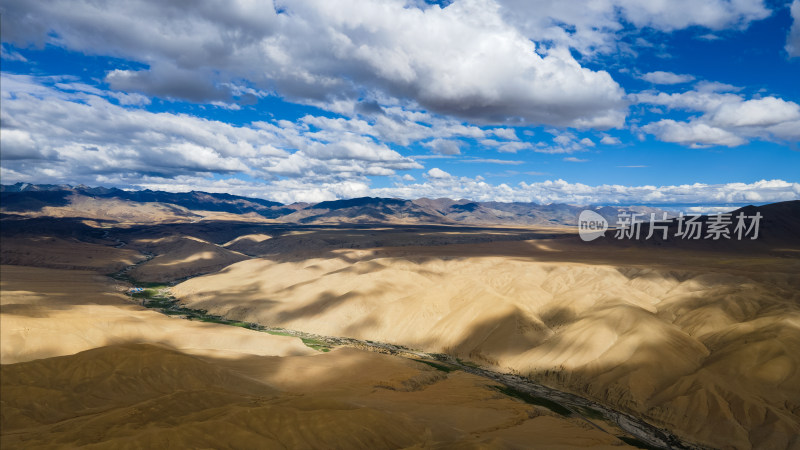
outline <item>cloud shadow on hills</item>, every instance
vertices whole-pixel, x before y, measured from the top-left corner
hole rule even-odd
[[[501,257],[530,261],[561,263],[608,264],[629,279],[662,277],[659,273],[642,269],[663,265],[680,281],[683,274],[701,269],[747,270],[748,259],[770,259],[765,270],[791,272],[798,264],[798,258],[775,259],[769,247],[752,242],[734,249],[723,246],[702,246],[697,249],[678,245],[672,247],[647,244],[581,243],[573,233],[536,230],[438,226],[313,226],[259,225],[219,222],[203,231],[204,224],[178,224],[110,229],[109,234],[121,240],[145,234],[203,236],[220,246],[236,233],[257,232],[273,236],[261,257],[275,262],[290,262],[313,258],[336,258],[350,264],[385,257],[395,257],[421,261],[440,259],[484,257]],[[537,323],[517,311],[472,324],[464,337],[451,348],[457,351],[464,350],[468,356],[487,361],[522,354],[543,342],[535,333]],[[582,369],[557,370],[546,379],[591,395],[599,395],[590,386],[600,376],[624,380],[638,370],[664,362],[663,351],[668,342],[655,340],[637,347],[635,361],[628,363],[599,363],[590,371]],[[278,313],[280,320],[294,320],[313,316],[334,308],[363,293],[348,292],[342,295],[325,292],[303,307]],[[73,237],[95,238],[97,230],[70,219],[54,219],[50,222],[38,220],[35,227],[17,227],[17,233],[42,232],[49,222],[56,230],[63,223],[72,224],[63,229]],[[567,327],[578,318],[567,308],[553,307],[540,316],[548,327]],[[720,417],[711,417],[704,424],[713,424],[732,439],[741,439],[741,433],[734,423],[720,422]],[[656,394],[671,398],[668,391],[694,372],[687,372],[665,381],[655,389]],[[235,307],[250,307],[231,298],[214,301],[215,305],[233,315],[240,314]],[[356,334],[375,325],[369,319],[348,324],[347,331]],[[251,297],[259,292],[255,279],[253,283],[240,286],[235,293]],[[624,386],[611,389],[614,404],[626,405]],[[683,393],[679,389],[673,396],[686,395],[694,403],[706,397],[692,397],[697,391]],[[258,306],[268,309],[279,302],[259,298]],[[512,328],[532,331],[519,336],[502,334]],[[689,297],[678,302],[692,308],[697,307],[697,299]],[[725,395],[733,399],[751,394],[740,394],[726,388]],[[712,285],[712,279],[696,279],[700,287]],[[350,250],[365,250],[362,256],[347,255]],[[15,311],[22,316],[32,312],[23,309]],[[783,324],[781,330],[798,332]],[[758,267],[768,263],[756,261]],[[338,269],[342,274],[350,268]]]

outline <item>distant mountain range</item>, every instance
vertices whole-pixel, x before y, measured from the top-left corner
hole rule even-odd
[[[276,202],[227,194],[195,191],[180,193],[147,190],[128,191],[115,188],[17,183],[0,186],[0,205],[5,213],[39,211],[46,207],[83,207],[93,200],[111,200],[136,204],[154,204],[187,217],[194,211],[209,211],[243,215],[253,213],[266,219],[288,223],[315,224],[362,223],[496,225],[537,225],[552,226],[575,225],[579,213],[590,207],[613,224],[621,211],[662,213],[660,209],[643,206],[613,207],[609,206],[554,204],[483,202],[442,198],[436,199],[423,198],[414,200],[366,197],[315,203],[297,203],[286,205]]]

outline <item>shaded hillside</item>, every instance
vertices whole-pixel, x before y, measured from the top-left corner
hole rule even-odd
[[[587,244],[618,247],[635,246],[655,246],[680,247],[697,249],[702,248],[723,251],[733,248],[740,249],[767,247],[777,249],[785,245],[800,243],[800,200],[795,200],[759,206],[751,205],[733,210],[723,215],[729,223],[725,228],[728,234],[721,234],[719,239],[713,239],[713,234],[709,236],[710,225],[717,220],[714,215],[701,216],[694,220],[699,224],[700,231],[698,235],[687,224],[689,217],[685,217],[682,223],[677,219],[671,219],[665,224],[667,228],[667,239],[663,239],[663,230],[657,228],[648,240],[650,229],[649,214],[639,218],[642,222],[639,239],[625,238],[617,239],[617,230],[611,229],[605,233],[605,238]],[[737,231],[740,214],[744,214],[741,232]],[[688,232],[691,237],[700,236],[695,239],[682,236],[678,233]],[[609,222],[613,228],[617,223]]]
[[[67,206],[70,202],[69,198],[70,192],[65,190],[59,190],[57,191],[41,191],[19,192],[0,192],[0,204],[5,211],[15,212],[20,211],[38,211],[47,206]]]
[[[290,216],[283,218],[288,221],[296,221],[300,223],[373,223],[382,222],[405,223],[447,223],[451,221],[439,214],[422,208],[410,201],[400,199],[363,197],[351,199],[321,202],[307,207]]]
[[[91,198],[104,199],[115,199],[143,203],[160,203],[176,205],[191,210],[225,212],[239,214],[254,212],[265,217],[278,217],[294,211],[282,208],[280,203],[261,199],[244,197],[221,193],[210,193],[195,191],[180,193],[147,190],[139,191],[127,191],[115,188],[59,185],[35,185],[19,183],[13,185],[2,185],[3,208],[12,211],[37,210],[44,206],[65,206],[69,203],[68,196],[79,195]]]

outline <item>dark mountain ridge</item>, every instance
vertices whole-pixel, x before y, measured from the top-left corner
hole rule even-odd
[[[605,218],[613,227],[620,212],[639,212],[648,217],[651,212],[661,214],[664,210],[645,206],[611,206],[554,204],[483,202],[442,198],[434,199],[422,198],[414,200],[391,198],[365,197],[309,203],[296,203],[289,205],[267,200],[221,193],[194,191],[178,193],[151,190],[129,191],[116,188],[43,184],[16,183],[12,185],[0,185],[0,206],[5,213],[40,211],[45,207],[68,207],[77,196],[93,199],[115,199],[129,202],[162,204],[171,207],[178,206],[193,211],[225,212],[239,215],[253,213],[278,222],[304,224],[324,224],[345,223],[356,224],[387,223],[473,225],[550,226],[576,225],[578,215],[585,209],[591,209]]]

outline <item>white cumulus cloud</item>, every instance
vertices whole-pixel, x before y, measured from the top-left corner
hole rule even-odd
[[[733,147],[741,145],[748,141],[726,130],[703,123],[695,121],[685,122],[680,122],[670,119],[663,119],[659,121],[645,125],[642,130],[648,133],[653,134],[661,141],[677,143],[694,147],[702,147],[714,145]]]
[[[554,41],[574,48],[582,53],[589,54],[597,52],[608,53],[620,51],[620,41],[617,33],[623,33],[626,25],[633,25],[639,28],[650,28],[665,32],[692,27],[701,27],[711,30],[721,30],[729,28],[743,28],[753,21],[765,18],[771,14],[762,0],[746,1],[732,0],[705,0],[701,2],[690,0],[657,1],[651,0],[578,0],[562,1],[540,0],[501,0],[503,16],[534,40]]]
[[[642,79],[651,83],[667,85],[687,83],[693,81],[696,77],[686,74],[676,74],[671,72],[659,71],[655,71],[641,75]]]
[[[450,174],[438,168],[431,168],[426,174],[427,177],[433,179],[447,179],[452,177]]]
[[[120,56],[147,64],[147,69],[119,68],[110,72],[105,80],[116,90],[138,91],[149,96],[186,99],[198,102],[225,101],[234,94],[230,84],[243,79],[259,88],[299,101],[337,110],[343,99],[354,102],[366,92],[381,102],[411,101],[430,111],[483,123],[548,124],[558,126],[611,128],[622,126],[627,111],[623,91],[607,72],[583,68],[565,47],[540,48],[503,16],[500,5],[491,0],[459,0],[447,6],[414,7],[401,0],[366,2],[355,0],[298,0],[274,5],[245,1],[213,0],[189,7],[153,0],[132,0],[124,2],[65,0],[55,3],[9,0],[3,3],[3,38],[20,45],[49,43],[92,54]]]
[[[502,184],[494,185],[478,178],[452,177],[442,178],[429,178],[426,182],[371,190],[369,195],[386,197],[415,198],[425,197],[430,198],[444,197],[482,201],[531,202],[543,204],[564,203],[584,205],[593,204],[686,204],[711,205],[776,202],[800,199],[800,183],[777,180],[763,180],[752,183],[742,183],[671,185],[655,186],[650,185],[636,186],[603,184],[593,186],[580,183],[570,183],[560,179],[530,183],[522,182],[515,185]]]
[[[792,19],[792,23],[787,40],[785,48],[790,57],[796,57],[800,56],[800,0],[794,0],[790,7],[790,12]]]
[[[461,153],[459,142],[453,140],[441,139],[434,139],[430,141],[422,144],[429,148],[436,153],[444,155],[457,155]]]
[[[664,119],[642,126],[640,130],[655,135],[659,140],[693,146],[721,145],[731,147],[742,145],[753,139],[761,139],[793,142],[800,139],[800,106],[796,103],[771,96],[767,97],[746,99],[743,95],[730,92],[719,92],[717,87],[703,85],[704,89],[671,94],[647,92],[630,95],[633,100],[640,103],[664,106],[668,108],[703,113],[699,116],[685,122],[668,119]]]
[[[368,175],[394,175],[396,171],[423,168],[420,164],[366,135],[335,127],[314,132],[303,122],[279,121],[275,123],[260,122],[239,126],[183,114],[157,113],[113,104],[99,92],[70,85],[59,88],[35,77],[5,74],[2,78],[2,166],[13,177],[34,180],[77,180],[94,182],[108,176],[152,176],[171,177],[211,173],[244,174],[268,180],[282,175],[323,182],[346,179],[363,182]]]

